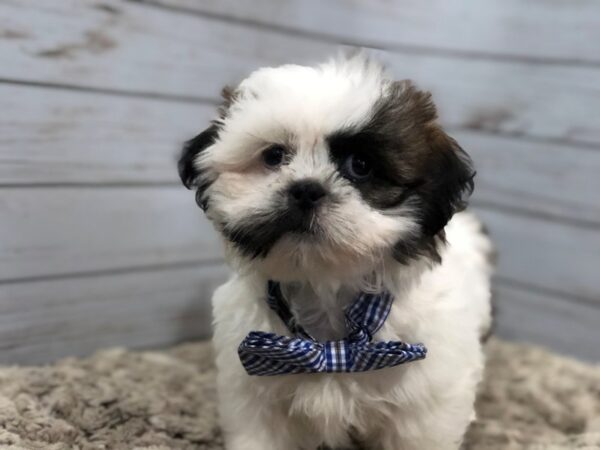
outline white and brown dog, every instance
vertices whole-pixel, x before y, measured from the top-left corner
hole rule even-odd
[[[228,450],[314,450],[321,447],[346,448],[356,445],[375,450],[448,450],[458,448],[474,413],[476,387],[481,378],[484,361],[480,339],[490,328],[490,244],[476,218],[463,211],[466,197],[472,192],[474,175],[468,155],[436,124],[436,111],[429,94],[416,89],[410,81],[393,81],[380,65],[361,55],[335,59],[313,68],[293,65],[258,69],[234,89],[224,90],[224,102],[213,125],[186,144],[178,167],[185,186],[197,188],[197,200],[224,240],[227,256],[236,274],[213,294],[214,342],[216,353],[221,421]],[[268,280],[277,281],[295,323],[320,342],[344,339],[349,334],[344,313],[360,292],[390,292],[394,300],[386,320],[372,337],[373,341],[423,342],[429,350],[425,359],[378,370],[344,373],[297,373],[272,376],[249,375],[240,361],[237,348],[249,333],[257,330],[292,336],[281,317],[266,302]]]

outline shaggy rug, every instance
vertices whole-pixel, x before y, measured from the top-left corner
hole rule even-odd
[[[214,373],[209,346],[205,343],[192,343],[161,351],[136,352],[119,349],[102,351],[87,359],[67,358],[51,366],[37,367],[0,367],[0,448],[13,450],[30,449],[59,450],[140,449],[148,450],[187,449],[213,450],[222,449],[222,442],[216,420]],[[469,430],[465,445],[466,449],[533,449],[537,450],[574,449],[600,449],[600,367],[589,366],[536,348],[492,340],[488,345],[489,356],[486,379],[481,388],[478,403],[478,420]]]

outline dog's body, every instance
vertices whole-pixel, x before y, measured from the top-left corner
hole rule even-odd
[[[462,213],[455,216],[447,228],[448,245],[443,254],[443,263],[431,269],[425,268],[419,281],[412,275],[402,277],[403,267],[396,267],[400,276],[397,285],[387,285],[396,297],[391,313],[376,339],[427,343],[429,351],[426,360],[393,368],[359,374],[312,374],[275,377],[248,377],[238,360],[237,347],[250,330],[270,330],[281,333],[287,332],[279,318],[265,304],[265,279],[256,275],[236,276],[216,291],[213,300],[215,327],[214,343],[217,359],[221,420],[232,450],[315,450],[321,443],[336,448],[350,448],[350,438],[360,441],[365,448],[376,450],[448,450],[457,448],[474,413],[475,388],[480,379],[483,366],[480,337],[489,326],[489,242],[472,216]],[[321,309],[322,318],[341,310],[343,301],[336,307],[334,301]],[[327,325],[316,324],[324,335]],[[314,317],[319,306],[311,305],[315,310],[309,315]],[[330,319],[339,324],[339,316]]]
[[[477,220],[468,213],[453,214],[464,206],[462,195],[470,190],[473,175],[467,155],[435,124],[435,110],[428,95],[416,90],[410,83],[390,81],[379,66],[359,56],[312,68],[293,66],[258,70],[227,96],[219,121],[188,144],[180,162],[180,172],[185,185],[198,187],[197,200],[224,238],[227,254],[237,274],[214,294],[213,304],[221,420],[228,450],[314,450],[321,446],[346,449],[355,443],[372,450],[449,450],[458,448],[474,412],[475,391],[484,366],[480,338],[490,328],[490,244]],[[360,291],[389,291],[395,299],[389,315],[374,341],[424,342],[428,349],[427,359],[364,373],[329,373],[264,376],[248,376],[239,360],[236,349],[249,332],[258,330],[290,335],[288,328],[266,303],[267,280],[278,280],[295,318],[317,340],[342,340],[347,334],[343,312]]]

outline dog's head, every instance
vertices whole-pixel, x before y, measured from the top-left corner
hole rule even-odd
[[[331,272],[353,276],[373,270],[387,258],[392,257],[404,264],[418,258],[439,259],[437,247],[443,240],[444,227],[455,212],[464,207],[465,197],[472,191],[474,174],[468,157],[453,139],[446,134],[436,122],[436,110],[428,93],[417,90],[411,82],[390,80],[381,66],[362,56],[355,56],[312,67],[290,65],[256,70],[234,90],[226,90],[218,119],[206,130],[186,144],[179,162],[179,169],[184,185],[197,188],[197,201],[224,238],[228,249],[238,263],[250,262],[269,276],[279,279],[295,279],[307,274],[319,275]]]

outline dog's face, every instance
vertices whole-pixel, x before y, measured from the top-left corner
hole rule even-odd
[[[417,90],[409,81],[395,82],[387,78],[380,66],[362,57],[355,57],[315,67],[286,66],[257,70],[232,91],[228,91],[218,119],[206,130],[187,144],[179,162],[180,174],[185,185],[197,187],[197,200],[223,237],[230,253],[239,264],[251,263],[267,275],[281,280],[330,274],[357,276],[376,269],[390,256],[405,264],[418,257],[437,259],[437,243],[443,240],[443,228],[456,210],[462,207],[464,195],[472,190],[473,174],[467,154],[435,123],[436,113],[429,94]]]

